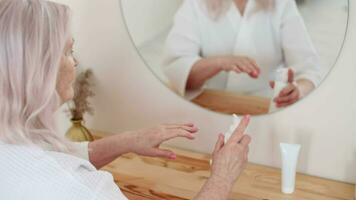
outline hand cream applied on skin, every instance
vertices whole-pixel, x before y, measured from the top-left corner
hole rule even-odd
[[[272,97],[269,109],[269,112],[274,112],[279,110],[281,108],[277,108],[276,103],[275,101],[274,103],[274,99],[278,97],[280,93],[288,84],[288,74],[289,68],[280,68],[276,70],[274,85],[273,93],[273,97]]]
[[[297,144],[291,144],[281,143],[280,146],[282,161],[282,175],[281,188],[282,192],[286,194],[290,194],[294,192],[295,190],[296,171],[298,158],[301,145]]]

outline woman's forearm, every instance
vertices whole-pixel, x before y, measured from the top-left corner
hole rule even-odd
[[[197,89],[204,85],[205,82],[217,74],[222,70],[219,64],[218,58],[214,57],[210,57],[212,58],[203,58],[195,63],[192,68],[188,78],[187,83],[186,89],[188,90],[192,90]]]
[[[209,178],[204,185],[201,190],[195,198],[195,200],[205,200],[209,199],[218,200],[224,200],[228,199],[228,197],[232,188],[233,184],[229,183],[228,183],[224,180],[217,177],[213,176]]]
[[[130,146],[132,143],[133,137],[132,139],[130,132],[125,132],[127,133],[118,134],[111,136],[106,137],[89,143],[89,159],[92,164],[98,169],[113,161],[115,159],[123,154],[128,153],[131,151]]]
[[[309,94],[309,93],[315,89],[315,87],[313,83],[310,80],[306,79],[300,79],[296,81],[299,89],[300,91],[300,98],[302,98]]]

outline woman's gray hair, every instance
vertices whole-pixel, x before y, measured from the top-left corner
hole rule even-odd
[[[65,139],[62,134],[58,134],[55,125],[55,118],[54,113],[59,108],[60,102],[60,98],[56,91],[57,79],[61,59],[64,51],[65,45],[71,36],[70,31],[70,23],[71,13],[70,9],[66,6],[42,0],[0,0],[0,42],[1,46],[0,51],[0,140],[7,143],[16,144],[27,144],[42,147],[48,147],[58,151],[65,151],[70,150],[71,143]]]

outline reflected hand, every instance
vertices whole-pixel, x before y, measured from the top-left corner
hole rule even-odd
[[[248,125],[250,120],[250,116],[245,116],[226,144],[224,144],[224,135],[220,134],[213,153],[212,172],[212,179],[218,180],[222,184],[228,184],[232,186],[243,170],[248,160],[249,144],[251,140],[250,136],[244,134],[245,130]]]
[[[131,137],[133,137],[133,143],[129,145],[131,145],[131,151],[137,154],[145,156],[158,157],[162,157],[170,159],[176,159],[176,154],[169,150],[160,149],[159,146],[165,141],[178,137],[183,137],[189,139],[195,139],[195,134],[199,129],[192,124],[166,124],[164,125],[160,125],[156,127],[152,128],[144,129],[136,131],[131,133]]]
[[[280,92],[279,96],[272,100],[276,103],[277,108],[278,107],[285,107],[295,103],[296,102],[301,98],[301,93],[299,88],[296,82],[294,82],[294,73],[292,69],[289,69],[288,74],[288,85]],[[271,87],[274,88],[274,81],[271,81],[270,84]]]
[[[260,74],[260,69],[257,64],[254,60],[248,57],[244,56],[225,56],[221,57],[218,57],[218,61],[219,65],[224,71],[229,71],[227,72],[233,71],[237,73],[245,73],[249,75],[250,77],[254,78],[258,78]]]

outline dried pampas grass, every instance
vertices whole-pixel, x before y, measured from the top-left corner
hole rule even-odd
[[[86,114],[87,113],[92,115],[94,114],[94,110],[92,106],[89,101],[89,98],[95,96],[94,92],[93,92],[91,87],[93,86],[92,80],[93,78],[93,73],[91,69],[87,69],[79,74],[76,79],[74,86],[74,96],[71,102],[68,103],[69,109],[69,111],[71,115],[72,120],[82,120],[85,113]]]

